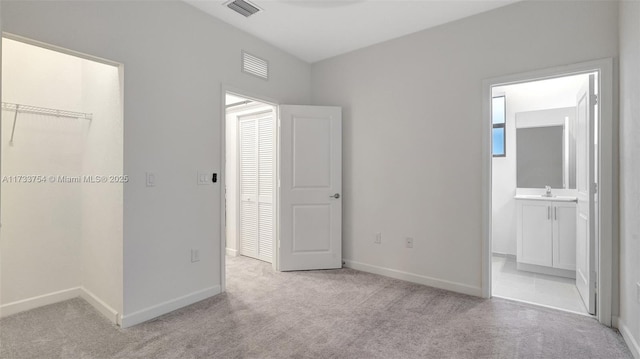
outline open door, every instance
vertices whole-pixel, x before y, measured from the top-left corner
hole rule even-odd
[[[279,109],[280,123],[280,181],[278,269],[283,271],[342,268],[342,259],[341,217],[342,213],[342,162],[342,120],[340,107],[280,105]]]
[[[576,285],[587,310],[591,314],[595,314],[596,300],[595,241],[595,203],[594,198],[596,189],[595,172],[595,149],[594,127],[596,96],[594,92],[594,75],[589,75],[588,80],[577,94],[576,139],[577,152],[576,150],[577,196],[576,261]]]

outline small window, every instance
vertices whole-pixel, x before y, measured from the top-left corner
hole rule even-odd
[[[493,125],[492,132],[493,157],[506,157],[506,103],[505,96],[492,97],[492,121]]]

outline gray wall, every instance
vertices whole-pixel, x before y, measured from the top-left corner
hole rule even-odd
[[[617,28],[618,4],[614,2],[577,2],[573,1],[535,2],[525,1],[323,61],[312,65],[313,103],[344,105],[344,200],[343,253],[348,262],[379,272],[394,273],[435,285],[480,295],[482,252],[482,169],[482,79],[602,58],[617,56],[618,32]],[[414,237],[414,249],[406,249],[402,240],[406,236]],[[382,245],[374,245],[375,232],[383,232]]]
[[[621,3],[620,12],[620,196],[620,329],[629,344],[634,346],[636,358],[640,356],[638,344],[640,340],[640,305],[637,298],[638,286],[640,278],[640,93],[640,1],[626,1]]]
[[[180,1],[42,1],[2,1],[3,30],[12,33],[124,64],[124,172],[131,177],[124,190],[124,315],[133,321],[196,298],[216,293],[220,284],[220,256],[221,240],[220,185],[196,186],[197,171],[221,172],[221,146],[224,135],[221,131],[221,84],[227,84],[286,103],[306,104],[310,98],[310,66],[303,62]],[[269,82],[240,73],[240,54],[242,48],[269,60],[271,70]],[[147,171],[156,173],[156,187],[145,187],[145,175]],[[191,264],[190,248],[200,249],[200,262]]]

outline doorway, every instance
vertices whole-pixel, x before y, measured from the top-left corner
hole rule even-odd
[[[226,206],[226,253],[230,256],[243,256],[271,263],[274,269],[277,268],[277,258],[275,249],[277,200],[276,191],[276,107],[272,104],[228,91],[225,95],[225,112],[226,116],[225,145],[226,160],[225,166]]]
[[[578,291],[577,280],[582,280],[586,258],[577,268],[577,211],[578,193],[576,176],[585,166],[575,164],[578,159],[585,161],[585,144],[578,145],[577,111],[580,91],[594,77],[597,86],[597,72],[555,78],[494,87],[492,91],[493,159],[492,172],[492,292],[494,296],[528,302],[583,314],[596,314],[588,311],[589,293]],[[597,117],[590,119],[596,124]]]
[[[596,317],[605,325],[611,325],[611,266],[613,259],[611,248],[614,239],[612,206],[613,202],[613,158],[612,73],[610,60],[602,60],[485,81],[486,160],[485,232],[483,290],[486,297],[496,296]]]
[[[225,170],[222,189],[225,199],[222,210],[223,218],[221,261],[221,288],[226,291],[227,261],[241,262],[233,258],[241,257],[270,263],[273,270],[282,271],[333,269],[342,268],[342,240],[341,236],[342,214],[342,108],[333,106],[282,105],[270,100],[265,100],[223,87],[224,119],[222,132],[226,135],[223,147]]]
[[[4,33],[2,61],[2,176],[0,205],[2,216],[0,251],[2,292],[0,298],[0,310],[4,316],[77,297],[84,299],[113,323],[119,323],[123,298],[123,222],[123,186],[129,179],[123,173],[122,65]]]

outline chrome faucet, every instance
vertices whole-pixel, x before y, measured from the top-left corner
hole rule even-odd
[[[551,187],[548,185],[545,186],[546,194],[545,192],[545,197],[552,197],[551,191]]]

